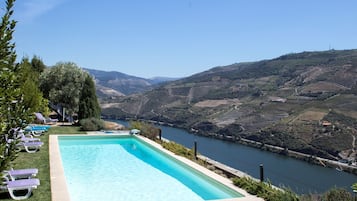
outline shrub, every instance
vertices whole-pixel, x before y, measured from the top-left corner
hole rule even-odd
[[[188,149],[182,145],[178,144],[174,142],[163,142],[162,144],[163,148],[164,148],[178,155],[183,156],[187,158],[192,160],[195,159],[194,153],[192,149]]]
[[[81,130],[84,131],[98,131],[103,129],[105,124],[103,120],[95,118],[86,118],[88,119],[84,119],[80,120]]]
[[[157,140],[159,133],[160,132],[158,128],[157,128],[151,124],[145,122],[135,121],[131,121],[130,124],[130,128],[133,129],[137,129],[141,131],[140,134],[152,140]]]
[[[352,196],[346,189],[338,188],[334,188],[325,193],[322,200],[325,201],[353,201]]]
[[[284,190],[275,188],[268,182],[269,183],[263,182],[258,182],[253,180],[253,179],[247,177],[243,177],[241,178],[233,178],[233,184],[237,186],[244,189],[245,190],[249,193],[255,195],[262,198],[267,201],[298,201],[299,199],[297,195],[293,192],[291,190],[285,189]]]

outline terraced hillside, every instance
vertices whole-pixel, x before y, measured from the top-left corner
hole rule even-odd
[[[227,66],[217,67],[198,74],[162,85],[144,93],[125,96],[115,100],[102,102],[103,114],[115,118],[136,118],[164,122],[188,129],[203,135],[214,136],[229,139],[236,139],[245,138],[283,147],[302,152],[336,159],[340,158],[355,159],[355,139],[357,132],[357,50],[348,50],[338,51],[333,50],[320,52],[306,52],[285,55],[274,59],[248,63],[240,63]]]

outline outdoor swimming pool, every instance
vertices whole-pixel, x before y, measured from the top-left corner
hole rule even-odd
[[[159,150],[140,139],[134,136],[58,136],[59,147],[68,189],[70,197],[72,201],[92,201],[96,200],[125,201],[143,200],[148,201],[166,200],[175,201],[193,201],[229,199],[243,197],[240,193],[218,182],[178,160]]]

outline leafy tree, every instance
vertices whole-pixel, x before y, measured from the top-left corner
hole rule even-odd
[[[96,94],[95,86],[94,82],[92,78],[89,74],[87,74],[84,83],[83,88],[80,95],[80,101],[79,105],[78,118],[81,119],[92,118],[90,117],[100,118],[101,109],[100,108]]]
[[[20,64],[21,68],[20,67],[19,77],[21,93],[23,94],[24,98],[24,103],[31,113],[37,112],[41,112],[45,114],[49,113],[48,104],[48,100],[44,98],[42,93],[39,88],[39,77],[40,73],[33,66],[31,61],[31,64],[28,58],[23,58],[23,59]]]
[[[15,29],[16,23],[11,17],[13,13],[13,8],[15,0],[7,0],[5,11],[0,26],[0,127],[1,133],[6,133],[8,132],[10,128],[17,127],[23,127],[30,119],[30,112],[26,106],[24,100],[24,96],[21,92],[21,80],[20,78],[21,66],[15,63],[16,59],[15,45],[12,41],[12,35]],[[6,135],[2,134],[0,148],[0,172],[1,172],[9,167],[11,161],[16,157],[15,147],[13,143],[8,144],[6,140]]]
[[[43,73],[41,73],[40,78],[40,88],[44,95],[51,103],[55,105],[59,105],[65,108],[67,113],[72,116],[73,114],[78,112],[79,108],[79,100],[80,96],[86,76],[86,73],[79,67],[75,63],[69,62],[59,62],[54,66],[50,68],[45,69]]]
[[[33,70],[36,72],[41,73],[46,69],[46,65],[43,62],[38,56],[34,56],[31,61],[31,65]]]

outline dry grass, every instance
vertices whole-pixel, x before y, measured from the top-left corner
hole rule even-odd
[[[234,105],[238,106],[242,104],[239,100],[240,99],[225,99],[223,100],[209,100],[201,101],[195,104],[194,106],[199,107],[217,107],[223,105]]]
[[[307,110],[296,117],[292,122],[292,123],[297,122],[304,122],[319,121],[326,115],[327,115],[328,112],[319,111]]]
[[[336,92],[342,90],[347,90],[347,87],[345,87],[341,85],[335,84],[337,83],[324,82],[320,81],[322,82],[313,83],[306,86],[305,86],[301,92],[303,93],[307,93],[314,92],[312,93],[319,92]]]

